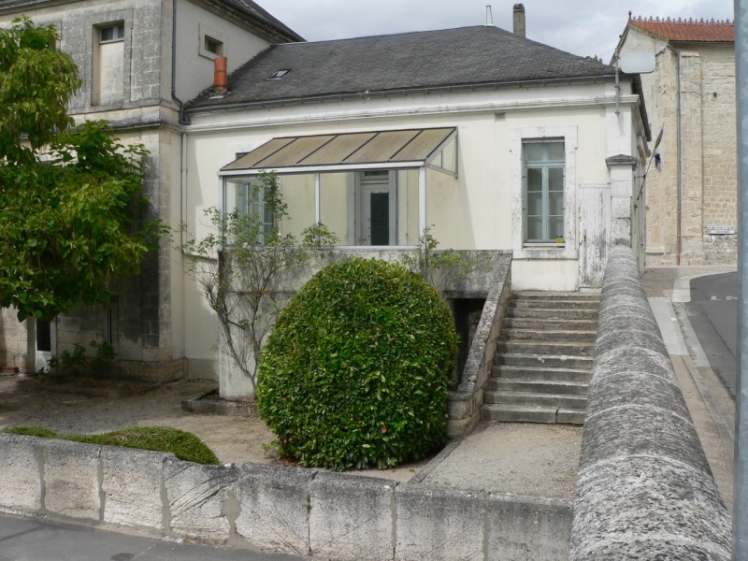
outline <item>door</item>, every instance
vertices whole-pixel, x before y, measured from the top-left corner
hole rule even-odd
[[[36,320],[35,331],[35,371],[44,370],[48,369],[48,363],[52,356],[52,334],[51,323],[46,321]]]
[[[609,185],[581,185],[579,191],[579,288],[601,288],[610,242],[611,216],[610,189]]]
[[[382,246],[397,245],[397,210],[396,173],[388,170],[378,170],[358,173],[357,236],[358,245]]]

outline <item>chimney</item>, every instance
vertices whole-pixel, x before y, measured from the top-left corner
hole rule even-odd
[[[491,5],[486,5],[486,21],[485,26],[493,26],[492,9]]]
[[[519,3],[514,5],[513,10],[513,32],[514,34],[524,38],[526,36],[525,9],[523,4]]]
[[[224,94],[227,89],[227,58],[220,56],[214,59],[214,89],[216,94]]]

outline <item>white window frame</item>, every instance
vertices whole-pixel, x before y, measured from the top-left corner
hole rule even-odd
[[[527,127],[516,128],[511,131],[510,146],[512,165],[512,217],[513,255],[515,259],[576,259],[578,254],[577,241],[576,193],[577,186],[576,173],[576,151],[578,144],[578,127],[574,125],[567,126]],[[564,191],[564,244],[546,243],[525,242],[526,220],[524,207],[525,197],[523,148],[524,142],[563,141],[565,156]]]
[[[98,36],[98,44],[104,44],[117,42],[124,41],[124,22],[120,22],[115,24],[107,25],[97,26]],[[113,37],[109,39],[103,39],[103,35],[105,31],[110,29],[114,30]]]
[[[551,220],[550,207],[551,192],[550,185],[550,171],[560,169],[562,173],[562,179],[561,194],[565,192],[564,178],[565,168],[565,160],[552,160],[547,157],[550,144],[563,144],[563,139],[545,139],[541,140],[523,140],[523,192],[524,202],[523,206],[524,224],[524,244],[542,243],[559,245],[565,242],[565,237],[561,235],[562,242],[558,242],[558,237],[554,238],[548,235]],[[529,232],[530,228],[529,201],[530,188],[529,181],[530,170],[538,170],[541,174],[541,210],[540,216],[543,234],[541,239],[530,239]],[[541,160],[529,161],[527,155],[529,146],[539,146],[543,148],[545,157]],[[563,212],[559,215],[565,224],[565,216]]]

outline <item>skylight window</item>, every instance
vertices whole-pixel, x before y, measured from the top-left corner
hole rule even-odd
[[[270,78],[273,79],[278,79],[282,78],[288,74],[291,70],[289,69],[280,69],[273,73]]]

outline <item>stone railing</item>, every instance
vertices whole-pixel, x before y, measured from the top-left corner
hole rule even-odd
[[[619,246],[611,249],[602,288],[598,334],[589,392],[573,517],[570,559],[574,561],[630,559],[692,559],[729,560],[731,556],[731,535],[730,518],[715,482],[692,421],[657,324],[641,285],[636,263],[630,248]]]

